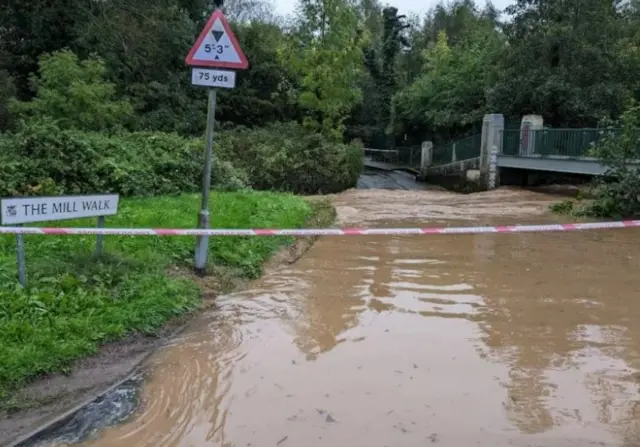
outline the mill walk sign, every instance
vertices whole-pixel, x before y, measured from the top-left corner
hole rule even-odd
[[[18,225],[28,223],[104,216],[117,214],[119,196],[115,194],[101,194],[100,195],[74,196],[5,198],[0,200],[0,222],[4,225]]]
[[[205,153],[201,210],[198,216],[198,227],[207,230],[210,226],[210,219],[208,207],[209,193],[211,178],[216,101],[216,88],[234,88],[236,84],[236,72],[231,70],[242,70],[248,68],[248,61],[230,27],[226,18],[220,9],[216,9],[211,16],[185,59],[186,64],[192,68],[191,81],[193,85],[205,87],[209,87]],[[208,254],[208,236],[201,236],[197,238],[195,253],[195,267],[196,273],[205,274]]]
[[[103,227],[105,216],[115,215],[118,210],[119,198],[118,194],[98,194],[96,195],[37,197],[27,197],[5,198],[0,199],[0,225],[6,225],[19,226],[30,223],[63,220],[93,217],[98,217],[98,227]],[[24,250],[24,234],[16,234],[17,248],[18,279],[21,284],[26,287],[26,264]],[[97,235],[96,256],[100,256],[102,251],[103,235]]]

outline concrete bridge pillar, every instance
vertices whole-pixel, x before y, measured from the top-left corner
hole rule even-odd
[[[501,114],[486,114],[483,119],[481,142],[480,171],[481,183],[488,189],[497,188],[499,185],[499,170],[497,166],[497,159],[502,147],[502,136],[504,129],[504,116]]]
[[[420,174],[420,178],[424,180],[427,176],[427,171],[429,167],[432,163],[433,157],[433,150],[434,146],[431,141],[423,141],[422,144],[421,151]]]

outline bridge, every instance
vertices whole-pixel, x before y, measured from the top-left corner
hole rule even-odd
[[[608,168],[593,156],[592,151],[601,139],[617,129],[582,128],[578,129],[556,129],[550,128],[526,129],[500,129],[494,139],[498,150],[495,164],[498,169],[514,169],[525,171],[590,175],[594,176],[603,175]],[[445,175],[480,170],[483,139],[482,134],[478,134],[442,145],[428,147],[427,161],[422,147],[399,147],[392,150],[365,149],[365,166],[387,170],[402,170],[421,174],[422,176]]]
[[[421,159],[421,147],[404,147],[393,149],[376,149],[364,148],[364,165],[367,167],[387,171],[407,171],[419,174]]]

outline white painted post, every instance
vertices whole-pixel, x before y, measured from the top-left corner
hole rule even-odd
[[[453,163],[457,161],[456,147],[456,143],[454,141],[452,151],[452,157],[451,162]]]
[[[498,159],[498,149],[496,145],[491,148],[490,155],[489,165],[488,178],[487,189],[494,189],[499,186],[497,161]]]

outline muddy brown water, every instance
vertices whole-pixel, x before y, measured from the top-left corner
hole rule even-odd
[[[126,423],[104,430],[86,446],[354,447],[455,446],[640,446],[640,230],[630,229],[593,232],[438,236],[322,237],[298,263],[271,271],[247,290],[218,298],[216,308],[197,319],[181,337],[154,355],[147,366],[147,380],[141,392],[141,405]],[[509,224],[559,221],[545,211],[554,197],[509,189],[465,196],[435,191],[353,190],[335,198],[342,225],[383,226]]]

